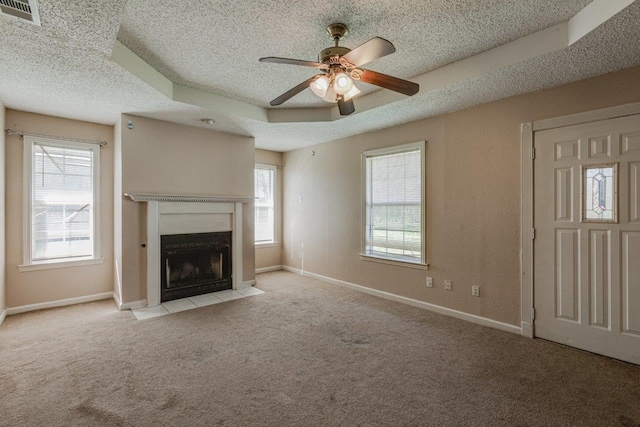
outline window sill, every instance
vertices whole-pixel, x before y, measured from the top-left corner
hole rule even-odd
[[[87,259],[68,261],[42,262],[43,263],[33,264],[19,265],[18,268],[20,272],[25,272],[32,271],[53,269],[82,266],[102,264],[104,260],[103,258],[90,258],[92,259]]]
[[[393,260],[385,258],[370,255],[360,254],[360,258],[362,261],[373,262],[397,266],[422,270],[429,270],[429,264],[418,263],[414,263],[406,261]]]
[[[280,243],[276,242],[269,242],[267,243],[255,243],[255,247],[258,248],[263,248],[278,247]]]

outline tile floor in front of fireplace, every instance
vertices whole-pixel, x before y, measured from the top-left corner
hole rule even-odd
[[[237,290],[226,290],[165,302],[157,306],[140,308],[131,310],[133,314],[138,320],[142,320],[205,306],[224,302],[251,296],[263,294],[263,291],[254,287],[249,287]]]

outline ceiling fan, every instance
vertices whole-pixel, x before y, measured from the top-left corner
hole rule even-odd
[[[318,62],[275,57],[260,58],[259,62],[299,65],[318,69],[322,72],[308,79],[271,101],[270,105],[275,106],[280,105],[308,87],[319,97],[328,102],[337,104],[341,115],[349,115],[355,111],[353,97],[360,93],[353,81],[360,81],[411,96],[419,92],[419,85],[409,81],[362,68],[361,66],[377,59],[395,52],[395,48],[391,42],[379,37],[375,37],[352,50],[338,45],[339,41],[348,33],[347,26],[341,23],[335,23],[326,28],[335,46],[324,49],[318,54]]]

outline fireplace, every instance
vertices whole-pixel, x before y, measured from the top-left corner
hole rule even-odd
[[[242,289],[256,284],[254,280],[243,281],[243,206],[254,202],[252,197],[205,196],[129,193],[125,195],[135,202],[144,202],[146,206],[146,284],[147,298],[142,302],[151,307],[174,298],[183,298],[191,292],[205,293],[214,291],[224,285],[226,289]],[[182,249],[189,249],[189,242],[181,241],[177,236],[189,234],[208,234],[211,233],[226,233],[228,245],[219,243],[205,242],[201,248],[192,246],[194,261],[186,258],[170,260],[167,274],[167,260],[163,244],[165,237],[169,238],[170,244],[177,245],[187,244]],[[218,262],[222,258],[221,267],[207,267],[212,262],[211,253],[215,247],[222,248],[218,253]],[[208,285],[199,282],[203,271],[211,276]],[[182,276],[199,276],[199,278],[187,284],[184,280],[195,278]],[[209,251],[209,255],[194,255],[200,250]],[[227,281],[220,278],[213,270],[222,272]],[[161,296],[163,286],[168,289],[167,296]],[[177,278],[178,282],[171,282],[171,271],[174,271],[174,280]],[[180,287],[184,288],[181,296],[176,296]],[[180,276],[175,272],[182,269]],[[212,290],[204,290],[210,285]],[[178,283],[185,286],[172,286]]]
[[[193,233],[188,234],[162,235],[160,240],[161,252],[160,273],[161,283],[160,296],[162,302],[228,289],[232,289],[232,236],[230,231],[223,232]]]

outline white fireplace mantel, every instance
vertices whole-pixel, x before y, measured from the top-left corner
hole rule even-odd
[[[161,253],[160,236],[168,234],[181,234],[201,232],[232,231],[232,289],[239,289],[250,285],[243,282],[242,273],[242,214],[243,204],[253,202],[251,198],[219,196],[170,195],[153,194],[124,194],[135,202],[147,202],[147,306],[154,306],[160,304],[160,265]]]
[[[214,196],[192,195],[178,195],[156,194],[130,193],[124,193],[125,196],[136,202],[149,202],[153,201],[158,202],[187,202],[210,203],[249,203],[253,201],[252,198],[229,196]]]

